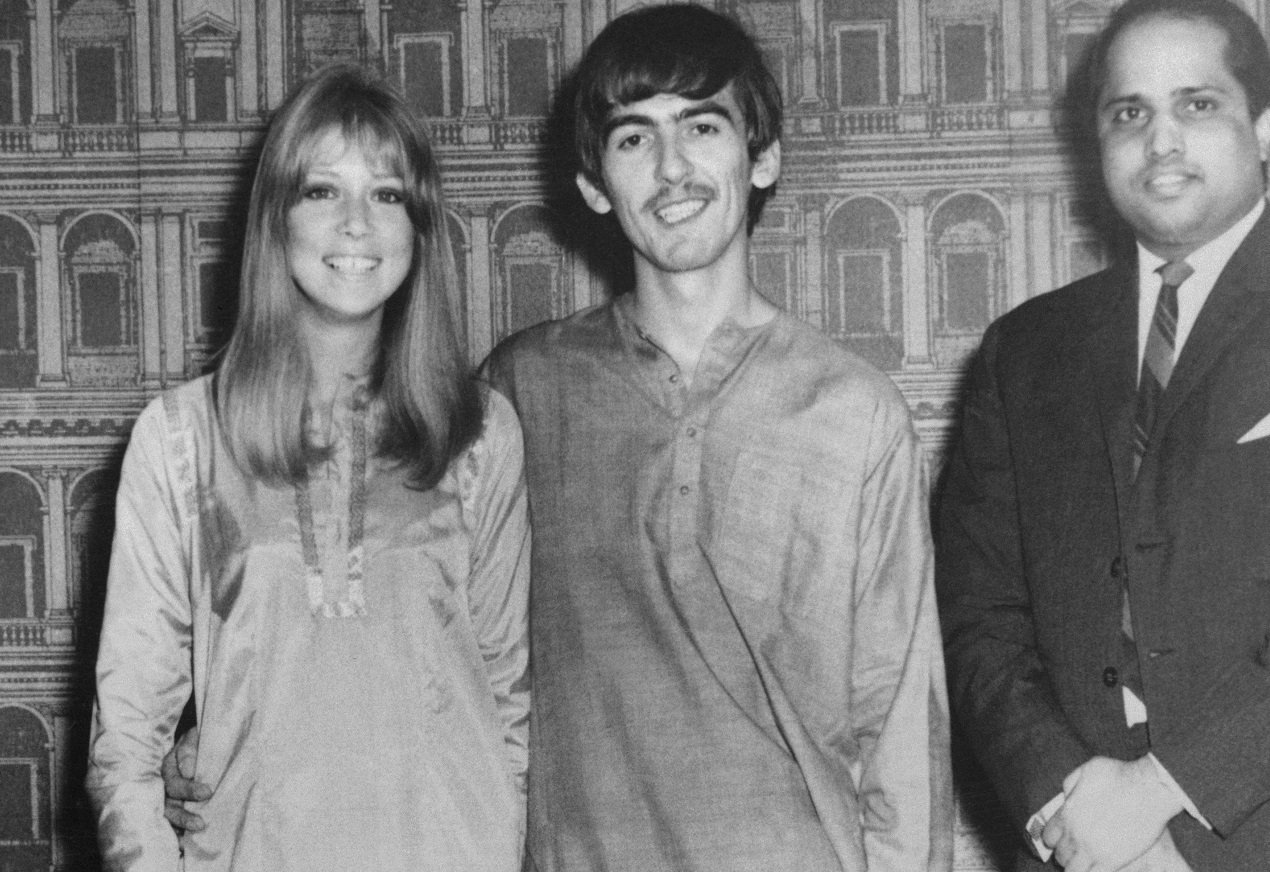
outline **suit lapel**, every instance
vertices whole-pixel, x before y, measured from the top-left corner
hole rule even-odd
[[[1127,512],[1133,480],[1132,433],[1137,374],[1137,297],[1136,266],[1132,263],[1114,267],[1105,278],[1104,297],[1106,305],[1090,312],[1094,323],[1086,335],[1085,359],[1088,384],[1094,387],[1104,442],[1114,481],[1122,530],[1128,519]]]
[[[1270,303],[1270,292],[1266,287],[1266,277],[1270,272],[1270,208],[1267,208],[1225,267],[1201,310],[1176,364],[1155,423],[1155,431],[1163,430],[1172,416],[1234,340],[1242,327],[1253,322]]]

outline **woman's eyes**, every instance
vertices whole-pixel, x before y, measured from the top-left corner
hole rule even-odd
[[[322,184],[315,184],[302,187],[301,198],[309,200],[331,200],[336,199],[343,193],[334,186]],[[406,201],[406,196],[404,190],[394,187],[373,190],[370,194],[370,198],[376,202],[388,205],[403,205]]]

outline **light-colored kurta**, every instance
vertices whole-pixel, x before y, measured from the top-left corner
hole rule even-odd
[[[946,694],[933,584],[927,496],[921,448],[902,397],[885,377],[814,329],[784,314],[753,330],[726,321],[711,335],[691,379],[635,325],[621,300],[522,333],[495,349],[487,368],[493,385],[512,399],[523,424],[535,535],[532,601],[534,701],[530,755],[529,852],[538,872],[920,872],[951,868],[952,809]]]
[[[335,608],[313,609],[307,585],[296,487],[267,488],[239,473],[216,427],[208,378],[172,390],[149,405],[138,420],[124,461],[101,647],[88,788],[98,810],[101,847],[110,870],[175,870],[179,862],[178,840],[164,818],[160,765],[185,702],[193,695],[201,731],[195,777],[214,786],[214,798],[195,808],[209,826],[183,838],[185,870],[353,870],[516,870],[522,853],[528,693],[526,604],[529,548],[520,428],[506,400],[490,394],[483,435],[430,491],[408,489],[401,467],[370,457],[365,466],[364,510],[356,508],[351,419],[360,412],[347,385],[332,414],[335,446],[329,461],[311,467],[309,490],[321,588],[313,593]],[[359,598],[347,583],[359,555],[364,577],[364,615],[347,606]],[[364,551],[349,562],[350,518],[364,517]]]

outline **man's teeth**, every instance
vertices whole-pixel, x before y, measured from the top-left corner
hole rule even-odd
[[[702,199],[692,199],[675,203],[656,211],[659,217],[668,223],[677,223],[688,218],[703,209],[706,201]]]
[[[348,273],[363,273],[371,270],[379,263],[375,258],[352,256],[336,256],[327,258],[325,262],[330,267],[339,272]]]

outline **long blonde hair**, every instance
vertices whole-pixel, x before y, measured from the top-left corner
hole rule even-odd
[[[412,486],[434,486],[453,459],[480,434],[483,403],[466,356],[457,339],[453,316],[458,292],[438,169],[424,128],[385,81],[359,67],[340,64],[323,69],[299,86],[277,111],[264,140],[249,203],[241,277],[241,299],[235,327],[216,375],[216,406],[221,427],[234,460],[245,471],[275,485],[300,480],[310,456],[304,437],[305,401],[312,376],[308,355],[297,330],[300,296],[286,268],[287,214],[300,197],[302,181],[322,136],[334,128],[370,156],[380,157],[405,183],[406,210],[416,230],[413,265],[401,287],[387,300],[370,387],[385,409],[375,451],[408,466]]]

